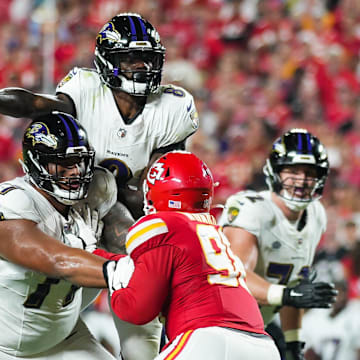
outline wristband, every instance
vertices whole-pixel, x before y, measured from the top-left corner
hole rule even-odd
[[[290,329],[292,330],[288,330],[284,331],[284,334],[285,342],[298,342],[302,341],[301,338],[301,329]]]
[[[281,285],[271,284],[268,290],[267,295],[267,301],[269,305],[282,305],[282,299],[285,286]]]

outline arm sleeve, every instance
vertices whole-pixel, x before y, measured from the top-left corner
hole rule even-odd
[[[219,224],[224,227],[229,226],[242,228],[255,236],[259,239],[261,230],[261,218],[264,211],[261,208],[261,204],[263,203],[263,199],[255,193],[239,193],[232,196],[227,200],[222,214],[219,220]]]
[[[105,251],[106,250],[100,249],[98,248],[93,251],[93,254],[104,258],[110,260],[116,260],[116,261],[123,257],[127,256],[126,255],[118,254],[113,253]]]
[[[194,100],[192,95],[184,89],[179,87],[173,87],[165,90],[173,89],[184,95],[180,96],[175,96],[171,94],[167,94],[164,96],[169,96],[171,100],[165,105],[168,115],[165,126],[162,130],[162,135],[157,139],[156,149],[160,149],[165,148],[174,144],[180,144],[195,132],[199,126],[199,119]]]
[[[172,271],[172,265],[174,258],[176,249],[172,246],[168,245],[157,247],[143,253],[135,261],[135,269],[131,279],[127,287],[114,292],[111,299],[111,305],[113,310],[118,317],[123,320],[138,325],[142,325],[154,319],[161,311],[169,290]]]
[[[8,188],[0,189],[0,196],[4,193],[0,200],[0,211],[2,215],[3,220],[30,220],[39,223],[42,221],[38,213],[35,209],[34,200],[29,196],[27,192],[19,188],[9,186]]]

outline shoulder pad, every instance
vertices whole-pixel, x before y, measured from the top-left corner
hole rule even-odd
[[[141,218],[130,228],[126,240],[126,245],[127,253],[130,254],[137,248],[149,240],[158,235],[164,234],[168,232],[168,228],[164,220],[155,214],[153,215],[148,215]]]
[[[23,189],[10,183],[4,183],[0,185],[0,211],[3,215],[4,219],[14,219],[27,218],[26,214],[33,212],[34,206],[34,201],[28,193]]]
[[[151,96],[158,96],[158,101],[162,103],[159,105],[155,97],[153,106],[157,108],[164,106],[166,115],[163,120],[166,120],[166,128],[168,129],[165,135],[164,130],[161,130],[164,134],[159,136],[159,140],[158,147],[163,147],[182,141],[195,132],[199,126],[199,119],[194,100],[192,95],[184,89],[180,87],[176,87],[172,85],[163,85],[156,94]]]
[[[57,90],[61,87],[71,79],[79,72],[79,68],[78,67],[74,67],[74,68],[70,70],[68,74],[61,80],[57,86]]]
[[[251,191],[244,191],[233,195],[227,200],[222,214],[219,220],[219,225],[224,226],[229,226],[240,227],[248,231],[258,237],[262,224],[267,221],[268,215],[267,217],[268,210],[266,205],[268,201],[259,194],[259,193]]]
[[[94,209],[98,210],[100,219],[102,219],[110,210],[115,204],[117,200],[117,186],[115,178],[113,174],[109,170],[104,168],[100,166],[95,166],[94,176],[90,184],[87,198],[81,201],[74,205],[75,209],[80,210],[85,203],[89,205],[92,210]]]

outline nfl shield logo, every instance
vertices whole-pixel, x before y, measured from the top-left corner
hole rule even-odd
[[[121,138],[125,137],[126,135],[126,130],[121,128],[121,129],[118,130],[117,135]]]

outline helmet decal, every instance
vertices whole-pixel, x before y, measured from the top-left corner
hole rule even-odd
[[[164,168],[164,164],[160,162],[155,162],[148,172],[147,177],[148,182],[153,185],[154,185],[156,180],[162,180],[163,178],[163,174],[165,170]]]
[[[103,27],[98,34],[96,38],[97,41],[100,45],[104,40],[108,40],[111,41],[115,43],[121,43],[121,35],[115,28],[113,22],[112,23],[111,21],[106,24]]]
[[[25,135],[26,138],[32,139],[32,145],[39,144],[41,143],[50,148],[56,149],[58,144],[56,138],[53,134],[51,134],[48,127],[42,122],[36,122],[31,124],[29,128],[26,130]]]

